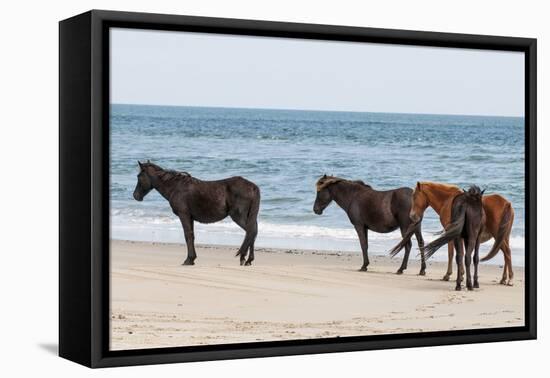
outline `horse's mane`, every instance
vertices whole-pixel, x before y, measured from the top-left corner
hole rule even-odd
[[[433,182],[429,181],[422,181],[424,182],[419,182],[417,183],[421,186],[423,185],[435,187],[445,190],[452,191],[463,191],[457,186],[452,184],[440,183]]]
[[[357,184],[367,188],[371,188],[371,186],[365,183],[361,180],[349,180],[342,178],[334,176],[329,176],[325,175],[319,179],[316,184],[316,188],[318,192],[328,187],[329,186],[338,182],[345,182],[353,184]]]
[[[192,177],[189,173],[184,171],[168,170],[161,167],[151,162],[141,163],[143,167],[148,167],[153,168],[155,174],[164,182],[179,178]]]

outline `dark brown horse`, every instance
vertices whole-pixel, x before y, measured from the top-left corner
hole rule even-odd
[[[453,241],[456,252],[457,275],[456,290],[460,291],[464,273],[464,263],[466,271],[466,285],[468,290],[473,290],[473,288],[479,288],[478,277],[479,249],[483,227],[485,223],[485,213],[482,202],[483,191],[474,185],[468,190],[454,197],[451,212],[451,222],[446,228],[442,235],[423,248],[427,259],[428,259],[441,247]],[[472,259],[472,251],[474,254],[473,258],[474,266],[473,284],[470,269]]]
[[[317,194],[313,209],[316,214],[320,215],[323,211],[333,200],[346,212],[358,235],[363,255],[363,264],[359,271],[366,271],[369,264],[368,251],[368,230],[380,233],[388,233],[400,228],[402,236],[412,222],[409,216],[412,203],[412,188],[401,188],[385,191],[378,191],[361,181],[351,181],[336,177],[324,175],[316,184]],[[397,274],[402,274],[407,266],[412,243],[409,239],[405,249],[405,255]],[[421,233],[421,226],[419,221],[414,230],[419,247],[422,248],[424,243]],[[421,268],[419,274],[424,276],[426,266],[423,253],[421,253]]]
[[[255,184],[241,177],[235,177],[214,181],[203,181],[193,177],[189,173],[166,170],[148,161],[147,163],[138,162],[140,170],[136,187],[133,195],[135,200],[142,201],[146,194],[155,189],[168,201],[175,215],[179,217],[184,231],[188,255],[183,265],[194,265],[194,261],[197,257],[194,244],[194,220],[203,223],[211,223],[223,220],[228,216],[246,232],[245,238],[237,254],[240,258],[240,265],[250,265],[254,259],[254,244],[257,234],[257,219],[260,202],[260,190]],[[248,250],[250,252],[246,260]]]

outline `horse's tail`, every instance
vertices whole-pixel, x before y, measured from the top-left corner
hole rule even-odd
[[[513,210],[511,204],[507,203],[505,206],[497,234],[493,246],[486,256],[481,259],[481,261],[486,261],[491,259],[497,254],[500,249],[502,245],[508,237],[511,231],[513,219]]]
[[[421,221],[417,221],[417,222],[411,224],[404,235],[403,236],[401,241],[389,251],[389,254],[392,258],[396,256],[407,244],[411,239],[413,235],[417,231],[419,222]]]
[[[464,225],[466,217],[466,206],[460,206],[460,212],[455,221],[448,226],[443,234],[438,238],[434,240],[430,243],[424,247],[425,257],[426,260],[430,258],[438,249],[447,244],[461,235]]]

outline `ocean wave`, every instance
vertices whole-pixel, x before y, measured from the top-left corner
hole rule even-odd
[[[357,234],[352,226],[342,227],[270,222],[260,220],[258,224],[259,235],[269,238],[314,239],[328,240],[357,241]],[[163,229],[181,232],[181,222],[176,216],[154,216],[148,211],[140,209],[111,209],[111,220],[113,225],[127,229],[144,230],[149,229]],[[195,227],[197,231],[211,234],[216,233],[223,235],[244,235],[244,230],[228,218],[222,221],[210,224],[202,224],[197,222]],[[396,242],[402,239],[399,230],[388,233],[379,233],[371,231],[368,234],[369,240],[385,242]],[[427,243],[436,238],[436,234],[440,231],[438,222],[431,224],[426,224],[422,232]],[[510,245],[512,249],[525,250],[525,238],[521,235],[512,235],[510,239]],[[493,239],[487,241],[484,245],[492,245]]]
[[[261,200],[265,203],[270,204],[282,204],[293,203],[302,201],[302,199],[301,198],[293,197],[284,197],[283,196],[279,197],[268,198]]]
[[[357,234],[351,224],[349,228],[329,227],[315,225],[291,224],[284,224],[261,221],[258,224],[258,230],[259,234],[265,237],[303,239],[357,240]],[[158,217],[144,216],[143,211],[137,210],[126,211],[122,217],[120,211],[112,211],[112,224],[118,227],[131,228],[140,230],[159,227],[174,230],[181,230],[179,218],[175,217],[160,216]],[[210,224],[203,224],[196,222],[195,228],[198,232],[202,232],[226,234],[244,234],[244,230],[230,220],[226,220]],[[390,241],[399,241],[401,237],[401,233],[397,230],[389,233],[384,233],[369,232],[369,240]],[[424,232],[425,236],[429,237],[434,234],[436,230],[433,232]]]
[[[259,231],[256,243],[257,247],[272,248],[281,248],[360,252],[360,246],[356,232],[351,225],[347,228],[312,225],[282,224],[260,221],[258,225]],[[111,219],[111,235],[112,239],[130,240],[154,242],[185,243],[182,227],[177,217],[145,217],[130,219],[125,216],[120,216],[113,215]],[[195,230],[196,242],[202,244],[232,245],[236,246],[241,245],[245,232],[229,219],[211,224],[195,223]],[[369,253],[384,255],[402,238],[399,230],[385,234],[373,232],[368,232],[369,244]],[[512,235],[510,242],[515,265],[523,265],[525,249],[525,238],[520,235]],[[436,239],[438,229],[423,229],[423,235],[426,243]],[[480,256],[484,256],[490,249],[494,241],[490,240],[481,246]],[[433,257],[439,261],[444,261],[447,257],[446,248]],[[417,242],[413,238],[413,258],[417,258],[418,253]],[[491,260],[490,264],[501,264],[502,256]]]

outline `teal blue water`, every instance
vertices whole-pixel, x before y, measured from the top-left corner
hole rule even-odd
[[[257,245],[269,247],[328,249],[359,251],[359,244],[345,213],[333,203],[321,217],[312,212],[316,180],[325,173],[352,179],[360,179],[381,190],[405,186],[413,188],[417,181],[431,181],[451,183],[465,187],[476,183],[488,193],[500,193],[512,201],[516,214],[511,243],[516,263],[522,264],[524,251],[525,175],[524,118],[439,115],[212,108],[128,105],[111,105],[111,230],[113,238],[160,241],[183,241],[181,226],[164,199],[156,193],[149,194],[143,202],[135,202],[131,196],[136,183],[137,161],[149,159],[163,167],[186,171],[198,178],[208,180],[240,175],[256,183],[261,189],[262,197]],[[229,220],[215,224],[197,227],[197,242],[238,245],[244,233]],[[399,233],[379,234],[370,232],[370,252],[384,254],[399,238]],[[436,214],[429,210],[423,222],[425,237],[428,241],[441,227]]]

